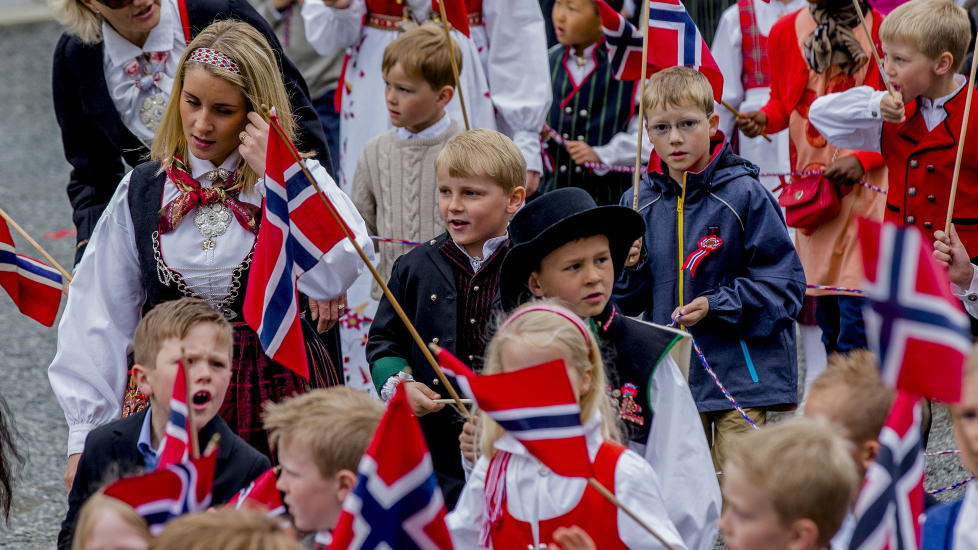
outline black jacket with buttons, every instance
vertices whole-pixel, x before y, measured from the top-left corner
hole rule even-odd
[[[452,353],[456,353],[458,317],[460,309],[452,266],[439,249],[450,237],[445,233],[398,258],[394,263],[388,284],[392,293],[398,301],[424,341],[436,343]],[[433,370],[386,298],[381,300],[370,329],[366,353],[372,369],[378,359],[392,357],[404,358],[411,368],[414,379],[425,384],[444,397],[449,397]],[[453,507],[465,482],[458,439],[464,420],[452,407],[446,407],[440,411],[419,418],[433,461],[433,465],[449,509]],[[497,291],[492,307],[492,311],[500,311],[501,307]],[[488,326],[491,319],[480,320]]]

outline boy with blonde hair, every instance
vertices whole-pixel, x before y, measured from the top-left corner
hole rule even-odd
[[[922,550],[967,550],[978,548],[978,531],[975,527],[978,523],[978,481],[972,480],[967,486],[964,498],[958,501],[937,506],[928,510],[922,530]],[[973,475],[978,475],[978,347],[973,348],[965,369],[961,401],[950,406],[956,444],[960,452],[960,460],[968,471]]]
[[[849,447],[860,480],[864,477],[868,468],[875,460],[880,448],[878,437],[885,423],[894,400],[895,391],[883,382],[875,355],[867,350],[855,350],[846,354],[837,353],[829,356],[825,371],[812,383],[804,404],[804,416],[824,419],[843,430],[840,435],[849,441]],[[830,545],[833,550],[848,550],[854,524],[853,517],[850,512]]]
[[[645,238],[635,242],[615,289],[616,302],[629,317],[644,312],[644,320],[667,326],[673,322],[690,331],[716,374],[756,423],[764,424],[767,409],[792,407],[796,404],[797,380],[794,321],[800,309],[805,283],[804,274],[775,199],[758,181],[758,167],[733,154],[717,132],[718,116],[713,110],[712,90],[705,76],[688,67],[672,67],[651,76],[644,95],[645,122],[655,150],[639,190],[639,211],[646,223]],[[727,440],[733,435],[751,430],[709,376],[694,354],[688,380],[711,445],[715,464],[719,469]],[[632,205],[632,191],[623,195],[621,205]]]
[[[344,386],[313,391],[278,403],[267,403],[263,418],[272,446],[276,449],[281,469],[276,487],[281,491],[296,528],[303,532],[315,532],[321,541],[335,526],[344,500],[356,485],[358,466],[384,410],[383,405],[363,392]]]
[[[825,423],[813,419],[798,417],[744,436],[731,445],[724,465],[723,492],[725,505],[719,525],[729,550],[824,550],[840,526],[858,488],[858,476],[846,443]]]
[[[251,510],[243,509],[224,509],[180,516],[167,524],[158,537],[151,541],[150,550],[210,550],[214,549],[231,550],[301,550],[300,545],[282,527],[279,521]]]
[[[435,161],[439,210],[446,232],[395,260],[389,283],[391,291],[426,342],[433,342],[447,349],[475,368],[479,368],[487,338],[488,324],[496,307],[501,264],[509,245],[506,226],[525,200],[525,162],[519,150],[509,138],[492,130],[480,129],[463,133],[449,140]],[[408,380],[407,396],[421,424],[447,505],[452,508],[464,483],[458,439],[462,425],[462,417],[435,400],[447,396],[436,375],[385,297],[380,303],[371,328],[366,350],[373,381],[383,399],[389,399],[399,381]]]
[[[148,397],[149,408],[95,429],[89,433],[68,498],[68,511],[59,535],[59,548],[70,548],[76,518],[86,499],[101,487],[109,470],[123,475],[156,468],[158,455],[169,417],[172,388],[181,358],[186,365],[188,392],[192,399],[186,404],[193,412],[193,431],[187,436],[197,437],[202,449],[215,434],[220,436],[212,499],[213,505],[223,504],[238,491],[270,467],[269,460],[233,432],[218,413],[225,397],[231,376],[232,354],[232,327],[221,313],[202,300],[195,298],[182,298],[160,304],[147,313],[136,327],[133,344],[134,354],[133,377],[140,392]]]
[[[428,240],[441,232],[435,178],[435,158],[448,140],[463,131],[462,125],[447,114],[445,108],[455,93],[451,59],[452,49],[456,60],[461,60],[461,53],[454,41],[447,41],[444,32],[438,27],[426,25],[406,31],[386,47],[382,61],[386,105],[393,128],[371,139],[360,153],[352,187],[352,199],[366,222],[369,234],[415,241]],[[411,249],[405,244],[385,243],[380,246],[379,272],[388,279],[394,259]],[[380,286],[373,284],[372,295],[375,300],[381,297]]]
[[[957,72],[964,58],[972,32],[966,11],[950,0],[913,0],[898,7],[885,18],[879,30],[883,50],[885,73],[896,95],[864,86],[820,98],[811,105],[810,121],[830,143],[837,146],[883,153],[889,172],[889,187],[885,219],[901,225],[914,225],[928,233],[943,227],[949,201],[949,189],[964,111],[966,78]],[[967,142],[953,216],[960,239],[967,250],[978,250],[978,226],[971,221],[978,218],[978,144]],[[969,119],[972,126],[978,120],[978,113],[973,109]]]

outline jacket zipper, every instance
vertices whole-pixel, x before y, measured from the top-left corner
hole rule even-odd
[[[684,299],[684,271],[683,267],[684,259],[684,207],[686,187],[687,173],[684,171],[682,175],[681,192],[677,202],[677,221],[678,251],[678,301],[679,307],[685,306]],[[685,328],[680,322],[680,327]]]

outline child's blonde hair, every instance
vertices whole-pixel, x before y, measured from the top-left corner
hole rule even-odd
[[[435,170],[446,169],[451,178],[487,177],[508,193],[525,184],[526,178],[526,163],[521,152],[510,138],[496,131],[487,129],[478,129],[465,132],[450,139],[436,157]]]
[[[859,482],[856,466],[847,448],[848,443],[836,435],[826,422],[816,419],[797,417],[744,435],[730,441],[724,471],[735,469],[750,483],[763,491],[769,499],[785,526],[799,519],[808,519],[814,522],[818,530],[818,548],[826,547],[840,527],[857,491]]]
[[[826,370],[813,382],[809,391],[808,400],[817,400],[833,412],[829,420],[843,428],[848,439],[855,444],[876,440],[887,418],[896,393],[883,382],[875,355],[867,350],[855,350],[846,354],[836,353],[829,356]]]
[[[432,25],[422,25],[405,32],[399,36],[385,48],[381,66],[384,76],[398,62],[404,72],[413,77],[423,79],[436,91],[445,86],[455,87],[455,82],[451,62],[452,51],[459,71],[461,72],[462,54],[454,40],[447,40],[443,30]]]
[[[591,373],[590,386],[586,394],[579,397],[582,422],[586,422],[596,414],[600,414],[602,436],[607,440],[620,443],[622,439],[617,412],[607,392],[607,379],[597,339],[584,322],[576,323],[570,320],[578,316],[552,300],[536,300],[527,303],[517,309],[500,325],[487,348],[484,374],[498,374],[504,371],[502,357],[503,349],[507,344],[516,343],[537,347],[559,346],[564,353],[568,367],[575,369],[582,374]],[[482,454],[490,458],[494,452],[494,444],[506,431],[483,412],[481,420],[481,434],[480,445]],[[534,309],[541,306],[562,312]]]
[[[343,469],[356,472],[360,461],[373,435],[384,409],[382,403],[363,392],[346,387],[341,386],[315,390],[279,403],[267,402],[263,416],[264,426],[269,433],[270,444],[274,449],[283,441],[308,448],[322,476],[327,479]]]
[[[84,43],[89,44],[99,43],[102,39],[101,24],[100,18],[80,0],[48,0],[48,4],[59,23],[63,25],[67,34],[75,36]]]
[[[193,327],[201,323],[207,323],[215,326],[219,342],[227,348],[230,358],[233,341],[233,329],[223,315],[201,299],[186,297],[159,304],[141,319],[136,328],[133,342],[134,362],[146,368],[155,368],[156,360],[164,341],[168,339],[184,339]]]
[[[237,21],[226,20],[213,23],[201,31],[187,47],[180,59],[169,100],[160,125],[152,144],[150,158],[161,163],[163,169],[171,165],[174,155],[187,162],[188,146],[184,133],[180,111],[185,76],[189,69],[202,69],[241,88],[245,95],[248,111],[258,111],[261,105],[275,106],[280,125],[290,139],[295,140],[296,126],[276,55],[263,35],[250,24]],[[239,74],[206,63],[188,61],[188,57],[200,47],[219,51],[235,62],[240,70]],[[244,161],[236,173],[236,185],[250,190],[260,176]]]
[[[300,546],[281,526],[279,521],[252,510],[244,509],[213,509],[205,512],[180,516],[169,522],[151,544],[150,550],[301,550]]]
[[[134,508],[118,499],[107,496],[101,493],[96,493],[89,497],[80,510],[74,533],[72,546],[73,550],[86,550],[87,542],[100,518],[106,513],[115,513],[120,520],[149,542],[152,537],[145,519],[138,514]]]
[[[899,6],[883,19],[879,30],[880,40],[888,42],[901,42],[913,47],[931,59],[935,59],[945,52],[949,52],[953,58],[953,73],[961,66],[972,36],[970,21],[965,10],[950,0],[912,0]]]
[[[700,107],[707,116],[712,115],[714,111],[713,91],[709,81],[702,73],[690,67],[680,66],[675,66],[657,72],[650,77],[646,84],[642,99],[645,112],[647,118],[652,109],[664,109],[691,106]]]

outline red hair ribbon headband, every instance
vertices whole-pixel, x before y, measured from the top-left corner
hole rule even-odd
[[[206,64],[223,69],[236,74],[241,74],[238,65],[229,57],[225,54],[217,50],[206,48],[197,48],[189,56],[188,61],[193,61]]]
[[[518,311],[511,316],[501,325],[500,330],[504,329],[515,320],[527,313],[537,311],[543,311],[556,314],[570,321],[581,333],[588,347],[591,345],[591,335],[589,330],[581,318],[572,312],[562,307],[551,305],[541,304],[522,309]]]

